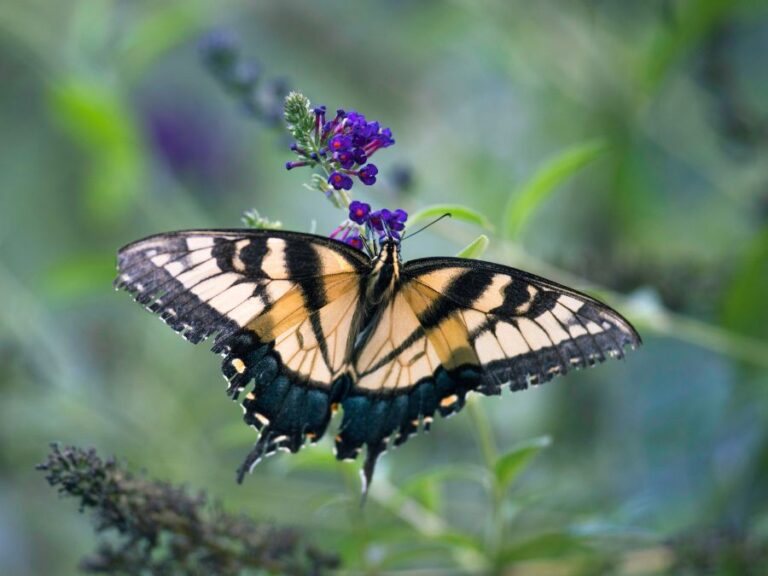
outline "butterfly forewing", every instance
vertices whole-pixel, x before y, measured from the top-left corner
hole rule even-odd
[[[458,316],[466,327],[469,339],[478,357],[486,384],[509,383],[515,389],[546,381],[557,374],[565,373],[572,367],[584,367],[611,357],[622,357],[624,348],[639,346],[640,338],[630,324],[614,310],[586,295],[539,277],[514,269],[490,263],[453,258],[436,258],[412,261],[405,267],[409,282],[436,291],[440,296],[431,312],[442,310]]]

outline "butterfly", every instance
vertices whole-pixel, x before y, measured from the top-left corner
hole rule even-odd
[[[619,313],[585,294],[529,273],[494,263],[451,257],[423,258],[402,263],[398,238],[384,238],[370,254],[336,240],[298,232],[246,229],[177,231],[148,237],[119,249],[117,288],[123,289],[189,341],[196,343],[211,338],[214,352],[223,355],[222,369],[232,400],[243,396],[244,421],[259,431],[257,441],[238,471],[238,483],[265,456],[281,449],[294,453],[307,443],[315,443],[324,435],[335,412],[344,413],[334,439],[337,459],[355,459],[363,447],[367,448],[363,469],[364,493],[372,480],[375,463],[389,445],[400,445],[420,429],[429,429],[436,412],[445,417],[462,409],[468,391],[497,396],[505,386],[516,392],[572,370],[591,366],[609,357],[622,358],[626,347],[635,348],[642,342],[637,332]]]

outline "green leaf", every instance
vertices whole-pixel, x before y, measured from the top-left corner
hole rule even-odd
[[[85,206],[88,214],[96,220],[106,223],[113,222],[134,204],[143,187],[140,182],[143,175],[143,158],[140,139],[135,121],[128,105],[115,90],[97,83],[73,80],[56,85],[50,93],[50,102],[52,114],[62,128],[82,149],[89,157],[87,164],[89,168],[88,181],[84,194]]]
[[[440,485],[449,480],[475,482],[486,488],[491,485],[487,472],[484,468],[468,465],[449,465],[432,468],[409,478],[399,489],[400,494],[415,499],[426,508],[432,511],[437,511],[440,506]]]
[[[446,214],[450,214],[452,218],[480,226],[480,227],[489,231],[493,231],[493,224],[482,214],[466,206],[455,204],[437,204],[425,208],[411,215],[408,221],[408,227],[412,227],[418,223],[437,218]]]
[[[137,79],[152,65],[158,61],[160,57],[189,39],[208,19],[202,6],[191,3],[170,3],[164,6],[159,4],[152,10],[147,12],[146,17],[136,24],[127,39],[126,46],[120,56],[127,70],[127,75],[132,79]]]
[[[475,259],[480,257],[486,250],[489,244],[489,239],[486,235],[482,234],[457,253],[457,257]]]
[[[609,148],[603,140],[594,140],[567,149],[556,156],[537,169],[531,178],[520,186],[511,197],[506,209],[506,232],[508,237],[513,238],[518,236],[537,207],[545,200],[567,179],[602,155]]]
[[[768,229],[757,235],[747,248],[741,260],[737,265],[725,295],[722,312],[723,326],[742,334],[759,338],[768,338],[768,308],[764,302],[765,296],[768,292]]]
[[[541,534],[513,544],[501,551],[500,558],[502,565],[508,565],[512,563],[538,559],[553,558],[560,558],[575,555],[589,554],[593,551],[586,543],[579,538],[566,532],[557,532],[555,533]]]
[[[543,448],[548,447],[551,443],[551,439],[548,435],[543,437],[535,438],[520,444],[514,449],[499,457],[494,466],[494,472],[497,484],[502,490],[506,490],[526,468],[534,456],[538,454]]]

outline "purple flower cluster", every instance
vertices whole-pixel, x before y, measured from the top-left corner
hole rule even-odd
[[[326,182],[336,190],[350,190],[353,184],[352,176],[356,176],[364,185],[374,185],[378,171],[377,165],[368,162],[369,158],[378,150],[393,145],[394,141],[390,128],[382,128],[378,122],[368,122],[365,116],[355,111],[346,112],[342,109],[337,110],[335,117],[326,121],[326,109],[324,105],[312,109],[315,117],[314,136],[318,147],[316,152],[305,151],[296,144],[290,148],[300,156],[298,161],[285,163],[287,169],[303,166],[321,161],[325,162],[330,173]]]
[[[404,210],[400,209],[393,211],[386,209],[372,211],[369,204],[355,200],[350,203],[349,208],[348,221],[335,229],[330,237],[341,241],[357,249],[362,250],[366,244],[360,234],[360,229],[351,223],[364,226],[368,229],[378,233],[379,241],[390,238],[400,241],[400,234],[404,229],[408,215]]]
[[[386,209],[377,210],[372,212],[370,206],[366,203],[358,201],[352,201],[349,207],[349,219],[354,222],[361,225],[367,225],[373,230],[379,233],[380,237],[391,237],[399,240],[400,234],[405,228],[405,223],[408,217],[407,213],[401,209],[393,211]]]

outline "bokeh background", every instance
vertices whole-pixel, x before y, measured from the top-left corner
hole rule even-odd
[[[0,14],[0,574],[76,574],[78,560],[95,546],[91,524],[72,502],[59,499],[34,469],[52,440],[97,448],[148,474],[198,489],[259,520],[301,528],[316,544],[341,555],[348,574],[768,574],[768,118],[768,7],[761,1],[694,0],[456,1],[302,2],[87,0],[3,0]],[[117,248],[149,233],[183,228],[239,226],[242,211],[252,208],[294,230],[330,232],[342,216],[318,194],[301,188],[308,174],[282,168],[290,158],[284,131],[269,119],[270,98],[285,85],[301,90],[316,103],[356,109],[392,128],[397,144],[377,155],[382,184],[355,194],[376,206],[414,210],[439,203],[458,203],[484,214],[493,228],[455,220],[441,223],[404,245],[405,257],[454,254],[483,232],[491,239],[483,258],[527,269],[599,294],[635,322],[646,344],[625,359],[502,398],[477,398],[468,409],[383,457],[369,503],[360,512],[357,464],[334,462],[328,442],[295,456],[279,455],[261,464],[241,487],[234,484],[234,471],[255,438],[236,404],[227,401],[217,359],[202,346],[190,346],[111,286]],[[238,36],[242,58],[259,66],[259,101],[225,89],[200,60],[199,39],[214,29]],[[507,488],[492,479],[496,458],[513,450]]]

